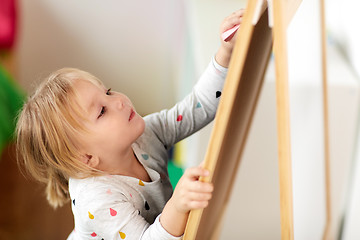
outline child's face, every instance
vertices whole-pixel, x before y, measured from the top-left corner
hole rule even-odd
[[[123,158],[132,151],[131,144],[143,133],[145,125],[144,120],[136,112],[129,98],[123,94],[110,91],[102,87],[99,87],[87,81],[81,80],[77,80],[75,87],[80,95],[79,104],[87,112],[85,126],[91,132],[86,136],[81,137],[80,144],[87,155],[95,156],[100,159],[99,163],[92,167],[111,173],[115,171],[125,164]]]

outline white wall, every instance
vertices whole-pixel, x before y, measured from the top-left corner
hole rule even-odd
[[[336,0],[327,0],[327,17],[328,29],[330,34],[333,39],[338,45],[342,50],[347,60],[353,68],[358,76],[360,76],[360,31],[356,28],[356,24],[360,22],[360,16],[357,10],[360,8],[360,2],[352,0],[344,0],[340,1]]]
[[[360,16],[357,11],[360,6],[360,2],[349,0],[340,1],[328,0],[328,20],[329,32],[332,40],[342,51],[342,53],[348,63],[352,68],[353,73],[357,75],[357,82],[359,85],[360,69],[360,32],[356,29],[356,25],[360,20]],[[348,185],[346,197],[343,201],[344,209],[344,213],[343,218],[344,222],[341,239],[348,240],[360,239],[360,228],[358,227],[360,219],[360,148],[359,115],[354,117],[357,127],[353,133],[356,140],[356,144],[352,153],[351,171],[349,171],[347,177],[348,181]]]
[[[34,81],[61,67],[77,67],[89,71],[104,81],[107,86],[113,89],[127,94],[133,102],[139,113],[146,114],[172,105],[175,100],[174,82],[177,78],[174,74],[174,68],[178,63],[178,59],[183,47],[184,16],[183,1],[154,0],[150,1],[98,0],[79,0],[75,1],[65,0],[60,1],[56,0],[19,0],[20,15],[18,49],[18,73],[20,82],[29,90],[33,89]]]

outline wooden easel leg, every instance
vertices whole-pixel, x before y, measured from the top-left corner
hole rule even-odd
[[[323,99],[323,103],[324,125],[324,143],[325,177],[326,201],[326,224],[323,235],[323,240],[328,240],[333,239],[331,228],[332,221],[331,200],[331,188],[330,163],[329,140],[329,131],[328,108],[328,93],[327,88],[328,90],[327,77],[327,64],[326,37],[325,4],[324,0],[320,0],[320,18],[321,26],[322,62],[322,77]]]
[[[288,70],[287,53],[286,28],[287,26],[284,21],[285,15],[284,7],[285,7],[284,1],[278,0],[274,0],[273,4],[274,16],[273,36],[274,38],[274,49],[276,73],[276,89],[277,107],[278,141],[279,167],[280,195],[281,234],[281,240],[290,240],[294,239],[293,214],[293,204],[292,181],[291,155],[290,136],[290,121],[288,83]]]

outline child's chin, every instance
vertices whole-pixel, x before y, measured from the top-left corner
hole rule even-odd
[[[139,118],[135,120],[138,121],[138,126],[139,124],[138,129],[138,133],[139,133],[138,137],[140,137],[143,133],[145,129],[145,122],[143,118],[141,116],[137,115],[136,118]]]

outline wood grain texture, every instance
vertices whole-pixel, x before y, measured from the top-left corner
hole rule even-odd
[[[277,116],[278,142],[279,179],[280,189],[280,210],[281,232],[281,239],[291,240],[294,239],[293,212],[292,172],[291,161],[290,115],[289,98],[288,75],[287,44],[286,31],[287,27],[286,16],[286,0],[274,0],[273,3],[274,28],[273,26],[274,46],[275,65],[276,73],[276,94]]]

